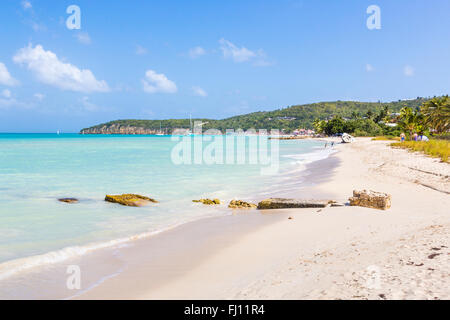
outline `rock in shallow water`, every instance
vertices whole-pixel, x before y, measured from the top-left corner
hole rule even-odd
[[[391,207],[391,195],[384,193],[372,191],[364,190],[361,191],[355,190],[353,192],[353,197],[349,198],[350,206],[358,206],[371,208],[385,210]]]
[[[324,208],[336,202],[332,200],[300,200],[294,199],[274,198],[270,198],[259,202],[257,207],[259,210],[266,209],[274,209],[297,208]]]
[[[105,197],[105,201],[114,203],[118,203],[122,205],[127,206],[139,207],[147,205],[152,202],[153,203],[159,203],[156,200],[151,198],[135,194],[124,194],[120,195],[106,195]]]
[[[75,203],[79,202],[79,200],[75,198],[62,198],[58,199],[58,201],[68,203]]]
[[[228,206],[229,208],[238,209],[247,209],[256,208],[257,206],[257,205],[240,200],[231,200]]]
[[[208,199],[200,199],[198,200],[191,200],[194,202],[198,202],[202,203],[206,205],[216,205],[221,204],[221,201],[218,199],[212,199],[214,200]]]

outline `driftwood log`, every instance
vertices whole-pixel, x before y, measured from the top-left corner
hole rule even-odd
[[[263,200],[258,203],[257,209],[261,210],[266,209],[276,209],[297,208],[324,208],[336,204],[336,202],[332,200],[301,200],[295,199],[273,198]]]

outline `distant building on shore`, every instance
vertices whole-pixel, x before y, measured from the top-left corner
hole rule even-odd
[[[297,129],[292,132],[293,135],[298,136],[311,136],[315,135],[315,130],[305,129],[301,128],[303,129]]]

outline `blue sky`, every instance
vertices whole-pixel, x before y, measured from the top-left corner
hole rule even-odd
[[[450,85],[450,2],[446,0],[421,1],[417,0],[377,1],[354,0],[342,1],[308,0],[244,1],[172,1],[1,0],[0,9],[0,132],[78,132],[81,128],[116,119],[157,119],[194,117],[221,118],[255,111],[276,109],[290,105],[333,100],[387,101],[425,96],[448,94]],[[81,30],[69,30],[66,25],[68,5],[78,5],[81,11]],[[375,4],[381,9],[381,29],[369,30],[366,25],[367,7]]]

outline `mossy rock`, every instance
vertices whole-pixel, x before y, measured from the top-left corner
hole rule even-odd
[[[217,205],[221,204],[221,201],[218,199],[212,199],[214,200],[208,199],[201,199],[197,200],[191,200],[194,202],[202,203],[206,205]]]
[[[233,200],[229,203],[228,207],[234,209],[248,209],[257,208],[257,205],[247,202],[240,200]]]
[[[353,197],[349,198],[350,206],[358,206],[371,208],[383,210],[388,210],[391,206],[391,195],[386,193],[377,192],[373,191],[363,190],[362,191],[354,190],[353,193]]]
[[[79,201],[78,199],[74,198],[62,198],[58,199],[58,201],[66,203],[78,203]]]
[[[156,200],[145,196],[134,194],[124,194],[120,195],[106,195],[105,197],[105,201],[109,202],[116,203],[126,206],[140,207],[143,206],[147,205],[152,202],[153,203],[159,203]]]

